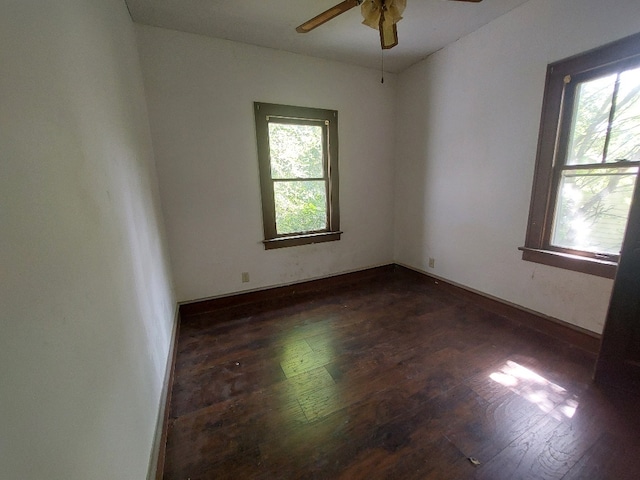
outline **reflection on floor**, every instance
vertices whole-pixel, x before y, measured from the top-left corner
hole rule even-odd
[[[169,425],[164,479],[374,479],[381,478],[398,479],[640,479],[640,419],[636,407],[638,399],[603,391],[591,384],[594,355],[519,325],[401,269],[394,273],[319,293],[235,307],[183,318],[181,325]],[[473,457],[481,463],[475,466],[468,458]]]

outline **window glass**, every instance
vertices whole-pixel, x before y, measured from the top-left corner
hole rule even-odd
[[[322,138],[323,140],[323,130],[321,126],[313,125],[300,125],[280,123],[269,121],[269,138],[272,178],[276,179],[293,178],[320,178],[324,177]]]
[[[616,81],[616,75],[609,76],[581,83],[576,88],[575,104],[569,144],[567,164],[571,165],[580,164],[593,164],[602,162],[606,136],[611,108],[614,89]]]
[[[631,160],[637,159],[640,146],[640,68],[634,68],[579,83],[575,88],[573,111],[566,164],[560,167],[555,212],[549,245],[575,250],[608,255],[619,255],[638,169],[628,165]],[[569,168],[576,165],[588,165],[594,167],[587,169]]]
[[[308,181],[282,182],[274,183],[274,190],[276,214],[276,230],[278,235],[296,233],[301,233],[324,230],[328,229],[327,222],[327,208],[326,187],[324,181]]]
[[[610,136],[610,142],[608,146],[607,161],[617,162],[621,160],[632,161],[640,161],[640,67],[620,73],[619,91],[617,93],[617,103]]]
[[[565,170],[561,176],[555,220],[553,228],[552,245],[577,250],[616,255],[620,252],[638,168],[610,169],[595,169]]]

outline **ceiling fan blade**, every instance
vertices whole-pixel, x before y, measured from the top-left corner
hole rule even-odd
[[[359,0],[345,0],[340,3],[332,7],[297,27],[296,30],[299,33],[306,33],[310,31],[352,8],[357,6],[362,2]]]
[[[478,3],[482,1],[483,0],[450,0],[453,1],[467,2]]]

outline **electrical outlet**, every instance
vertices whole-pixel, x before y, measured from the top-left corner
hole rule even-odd
[[[248,283],[250,280],[249,276],[249,272],[242,272],[242,282],[244,283]]]
[[[431,268],[435,268],[435,259],[431,257],[429,257],[428,262],[428,266]]]

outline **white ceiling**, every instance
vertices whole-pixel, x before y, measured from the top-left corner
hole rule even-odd
[[[378,32],[361,24],[360,8],[356,7],[308,33],[300,34],[294,30],[298,25],[338,3],[341,0],[126,0],[134,22],[261,46],[373,68],[381,68],[381,53]],[[403,20],[398,23],[399,45],[384,52],[384,70],[388,72],[400,72],[448,44],[470,33],[528,0],[484,0],[480,3],[472,3],[443,0],[408,0]]]

